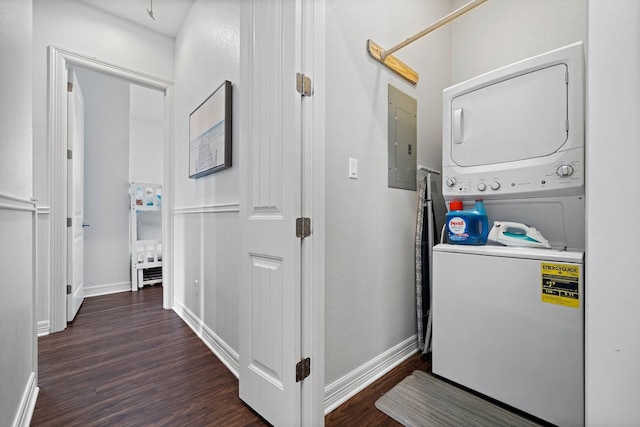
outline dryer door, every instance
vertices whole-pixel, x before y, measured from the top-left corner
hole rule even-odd
[[[506,79],[456,97],[451,102],[451,158],[458,166],[472,166],[494,164],[546,156],[559,150],[567,140],[568,132],[568,103],[567,64],[561,63]]]

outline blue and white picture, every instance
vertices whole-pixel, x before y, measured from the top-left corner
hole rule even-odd
[[[231,85],[230,81],[226,81],[190,115],[189,178],[197,178],[231,167]]]

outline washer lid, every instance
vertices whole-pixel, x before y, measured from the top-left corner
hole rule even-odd
[[[526,259],[559,262],[567,262],[579,264],[583,263],[584,255],[584,251],[574,251],[555,249],[532,248],[510,247],[499,245],[488,244],[475,246],[471,245],[465,245],[445,244],[439,244],[433,247],[434,252],[458,253],[462,254],[497,257]]]
[[[491,84],[453,98],[451,105],[451,158],[458,166],[475,166],[508,162],[546,156],[561,149],[568,137],[568,103],[567,64],[560,63],[548,67],[535,70]]]

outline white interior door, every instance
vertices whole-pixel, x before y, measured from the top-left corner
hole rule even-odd
[[[69,155],[67,171],[68,195],[68,229],[67,285],[67,321],[72,321],[84,299],[83,269],[84,229],[84,214],[83,210],[84,190],[84,99],[75,74],[72,69],[69,69],[69,75],[68,108],[67,118],[68,122],[67,134]]]
[[[240,190],[241,195],[240,212],[241,239],[240,250],[239,320],[240,398],[276,427],[301,425],[301,383],[296,381],[296,365],[301,359],[301,240],[295,236],[296,217],[301,216],[301,96],[296,90],[296,75],[301,63],[300,44],[301,0],[254,0],[242,2],[241,45],[242,120],[240,154],[242,168]]]

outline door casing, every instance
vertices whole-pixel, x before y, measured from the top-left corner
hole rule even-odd
[[[68,250],[67,263],[68,284],[70,291],[67,296],[67,321],[69,322],[73,320],[84,299],[84,165],[84,123],[85,117],[84,113],[85,103],[81,88],[74,70],[69,68],[68,82],[72,85],[72,89],[68,91],[68,104],[67,109],[68,127],[68,149],[72,151],[72,156],[68,156],[67,165],[67,173],[68,183],[67,187],[68,209],[67,216],[71,219],[68,230],[67,246]]]
[[[173,299],[172,270],[173,229],[170,215],[173,205],[173,82],[168,81],[54,46],[48,46],[48,133],[49,149],[48,158],[50,218],[50,269],[49,294],[50,332],[58,332],[66,329],[67,240],[67,229],[66,225],[67,209],[67,71],[68,67],[80,67],[122,78],[130,82],[165,92],[164,149],[164,180],[162,236],[166,254],[163,265],[163,308],[171,308]]]

